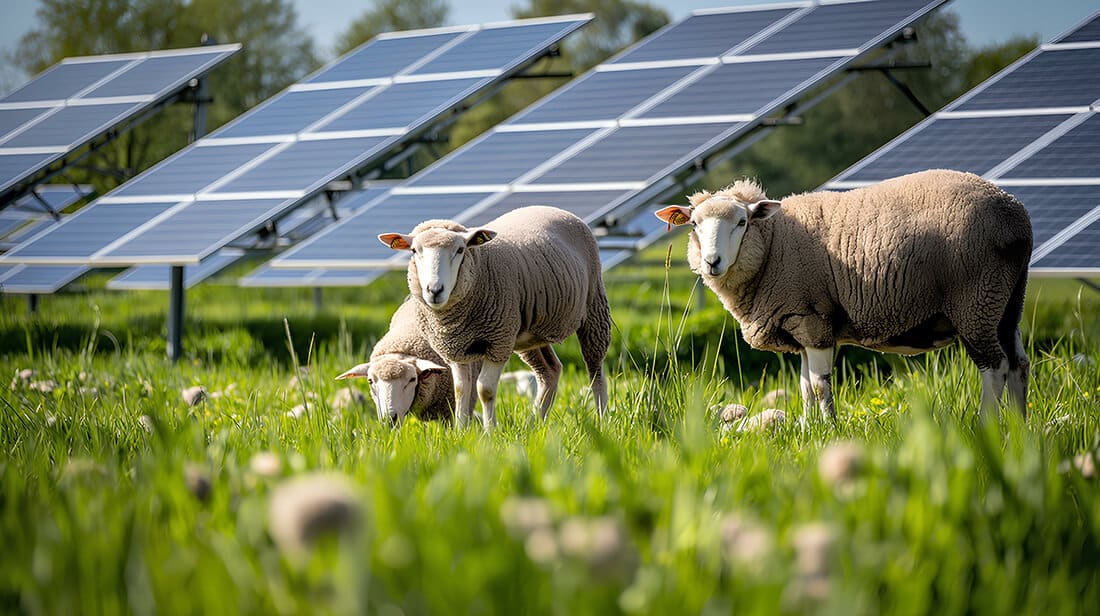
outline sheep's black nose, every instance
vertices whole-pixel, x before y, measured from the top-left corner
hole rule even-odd
[[[704,262],[712,268],[717,268],[721,261],[721,256],[714,256],[712,259],[704,258]]]
[[[426,291],[431,295],[432,299],[436,299],[443,291],[443,284],[431,284],[426,287]]]

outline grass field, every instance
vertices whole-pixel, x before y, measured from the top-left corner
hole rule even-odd
[[[1026,421],[1008,412],[983,424],[976,419],[978,373],[956,346],[912,361],[845,350],[836,376],[839,425],[802,420],[798,395],[785,402],[788,420],[765,432],[726,431],[712,406],[739,401],[759,413],[763,391],[779,387],[797,393],[796,361],[747,349],[714,297],[699,299],[678,242],[666,273],[662,245],[607,276],[616,330],[610,357],[611,414],[601,423],[586,392],[575,341],[563,345],[564,385],[547,424],[533,422],[528,401],[504,390],[494,434],[411,420],[397,431],[378,423],[369,404],[334,410],[328,402],[341,385],[331,377],[364,359],[405,289],[399,274],[366,289],[326,291],[323,309],[314,311],[309,290],[264,291],[206,284],[190,293],[186,358],[174,366],[162,358],[166,293],[108,293],[95,278],[84,292],[45,298],[33,317],[18,298],[4,297],[0,317],[0,373],[14,378],[0,396],[0,613],[237,613],[369,612],[385,614],[824,613],[1094,613],[1100,603],[1100,487],[1093,471],[1081,472],[1073,460],[1100,447],[1100,295],[1071,281],[1033,282],[1025,316],[1025,338],[1032,360],[1031,409]],[[342,477],[352,498],[310,548],[294,543],[295,520],[269,515],[269,501],[295,477]],[[180,391],[198,384],[212,394],[205,402],[188,408]],[[310,408],[298,418],[287,413],[305,401]]]

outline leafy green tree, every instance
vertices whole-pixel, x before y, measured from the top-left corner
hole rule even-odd
[[[449,7],[445,0],[375,0],[373,6],[360,15],[337,40],[335,47],[336,53],[341,55],[353,49],[380,33],[440,26],[447,22]]]
[[[13,63],[29,74],[37,74],[63,57],[196,46],[205,33],[220,43],[243,42],[245,50],[210,74],[209,87],[213,100],[208,113],[208,128],[221,125],[291,83],[317,65],[312,40],[297,24],[297,18],[290,0],[42,0],[37,13],[38,25],[21,39],[12,57]],[[92,156],[83,168],[70,171],[65,179],[91,183],[102,193],[185,146],[192,126],[191,106],[174,105],[163,110]]]

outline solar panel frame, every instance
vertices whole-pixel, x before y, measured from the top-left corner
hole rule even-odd
[[[144,290],[165,291],[170,289],[170,265],[140,265],[128,269],[108,281],[106,285],[109,290]],[[197,265],[184,267],[184,288],[189,289],[215,276],[247,255],[243,249],[223,248]]]
[[[859,179],[858,174],[879,159],[891,155],[904,147],[907,141],[942,122],[961,119],[1019,117],[1039,118],[1057,116],[1065,119],[1006,156],[981,175],[1010,192],[1019,192],[1032,217],[1036,241],[1031,260],[1031,274],[1072,276],[1095,275],[1100,271],[1100,253],[1094,255],[1092,268],[1082,267],[1083,261],[1061,260],[1049,256],[1068,243],[1065,252],[1072,252],[1085,238],[1074,240],[1077,234],[1093,229],[1096,218],[1100,216],[1100,168],[1088,162],[1100,162],[1094,155],[1100,134],[1098,115],[1100,100],[1100,84],[1086,75],[1077,78],[1063,71],[1053,77],[1043,73],[1044,67],[1058,66],[1057,60],[1085,58],[1090,66],[1100,63],[1100,10],[1056,38],[1054,42],[1041,45],[1012,64],[826,183],[825,188],[847,189],[874,183]],[[1074,87],[1052,87],[1054,79],[1068,80]],[[1032,94],[1021,103],[1022,94]],[[1081,155],[1093,157],[1080,161]],[[1014,92],[1015,99],[1005,94]]]
[[[592,121],[524,123],[524,119],[534,117],[538,107],[552,105],[555,99],[566,96],[567,85],[560,91],[536,102],[513,119],[493,129],[480,139],[489,139],[504,132],[539,131],[597,128],[597,132],[506,186],[472,180],[466,185],[427,185],[422,178],[438,173],[436,165],[415,176],[404,186],[394,189],[393,194],[440,193],[452,190],[482,190],[488,188],[515,193],[545,190],[634,190],[639,197],[659,183],[657,177],[670,175],[693,167],[697,156],[702,152],[733,141],[756,125],[756,121],[745,121],[764,117],[816,85],[822,77],[839,71],[908,25],[942,4],[943,0],[927,0],[912,10],[908,18],[881,32],[857,49],[833,50],[803,54],[773,54],[746,56],[743,52],[812,11],[819,3],[804,2],[779,5],[794,9],[753,36],[735,42],[725,50],[723,56],[712,61],[698,58],[685,60],[638,62],[619,61],[647,42],[641,42],[594,70],[616,71],[690,65],[698,68],[657,95],[638,105],[616,122]],[[685,154],[674,163],[643,181],[538,183],[542,176],[553,179],[556,166],[600,143],[602,138],[615,133],[617,127],[630,127],[660,124],[683,125],[724,120],[734,125],[719,137]],[[669,98],[723,64],[736,62],[788,60],[802,57],[809,58],[832,57],[834,61],[810,77],[792,86],[781,99],[776,99],[761,107],[752,118],[737,114],[714,118],[644,118],[645,112]],[[321,262],[301,256],[324,236],[320,234],[274,259],[272,265],[278,268],[314,267],[357,268],[365,265],[392,267],[404,262],[405,256],[399,255],[383,262],[352,258]],[[506,196],[497,193],[466,211],[456,213],[452,218],[466,222]],[[587,219],[591,224],[627,203],[630,199],[617,198]],[[777,5],[760,5],[756,7],[737,7],[737,11],[772,9]],[[461,148],[437,164],[444,165],[465,152]],[[723,9],[695,14],[721,13]],[[660,32],[666,32],[675,27],[674,23]],[[349,220],[340,224],[354,224]]]
[[[55,293],[76,280],[88,272],[90,268],[83,266],[49,265],[15,265],[9,270],[0,275],[0,293],[11,294],[23,294],[34,295]]]
[[[298,204],[306,202],[321,192],[329,182],[373,161],[379,162],[380,154],[416,139],[436,119],[422,117],[416,125],[384,130],[381,135],[351,133],[369,133],[373,131],[345,131],[325,133],[323,128],[333,118],[327,116],[298,134],[298,143],[323,141],[330,144],[337,138],[383,138],[377,146],[327,171],[323,178],[296,190],[257,191],[255,180],[251,184],[248,176],[269,161],[277,161],[279,154],[294,147],[285,141],[267,136],[256,139],[233,137],[221,139],[215,134],[180,153],[178,157],[201,147],[229,147],[261,143],[273,145],[259,156],[264,160],[254,159],[191,195],[173,194],[154,196],[124,194],[129,184],[93,205],[142,201],[175,201],[181,209],[205,199],[264,197],[283,197],[288,200],[281,210],[271,212],[271,219],[279,218]],[[558,32],[558,36],[545,36],[528,47],[525,53],[501,63],[491,74],[481,75],[476,90],[481,91],[510,76],[544,55],[548,49],[592,19],[591,14],[552,17],[467,27],[450,41],[420,60],[404,67],[404,74],[386,80],[387,85],[430,79],[454,79],[456,74],[414,75],[410,73],[451,47],[482,30],[514,27],[518,24],[530,25],[545,24]],[[139,260],[110,254],[113,246],[121,246],[155,226],[155,222],[141,225],[102,250],[85,256],[81,262],[92,264],[170,263],[180,265],[196,263],[234,239],[255,231],[258,226],[236,228],[217,243],[187,254],[177,253]],[[323,68],[306,82],[291,87],[287,91],[300,91],[357,86],[348,81],[330,82],[319,81]],[[24,262],[26,249],[33,241],[17,246],[0,260],[10,262]],[[439,106],[450,107],[462,102],[455,99]],[[32,259],[37,262],[54,262],[46,257]],[[350,104],[338,109],[342,113],[355,106]],[[468,97],[472,90],[467,88],[462,95]],[[140,185],[141,177],[133,181]],[[60,257],[67,262],[71,257]]]
[[[16,166],[0,164],[0,194],[9,193],[72,152],[88,144],[100,135],[119,130],[130,122],[139,120],[142,113],[167,102],[189,87],[189,81],[205,74],[241,50],[239,43],[183,49],[72,58],[67,58],[51,67],[14,92],[0,100],[0,109],[40,108],[47,111],[30,119],[20,127],[12,128],[0,137],[0,160],[19,153],[22,149],[35,151],[35,157],[24,159],[25,164]],[[31,146],[9,146],[22,132],[33,134],[34,126],[49,122],[50,117],[69,110],[86,113],[88,108],[114,104],[130,104],[127,108],[103,118],[97,128],[88,127],[65,143]],[[160,61],[161,59],[202,56],[207,58],[173,79],[161,79],[154,88],[149,88],[150,79],[138,80],[147,86],[143,93],[124,96],[98,97],[89,96],[119,79],[126,80],[133,70],[142,70],[143,63]],[[63,71],[71,71],[82,78],[76,90],[51,87],[39,94],[45,80]],[[98,73],[88,68],[103,63],[105,71]]]

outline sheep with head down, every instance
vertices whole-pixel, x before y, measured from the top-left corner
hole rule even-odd
[[[421,330],[413,299],[407,297],[391,318],[389,329],[372,350],[369,362],[357,365],[336,378],[367,378],[379,419],[399,425],[409,412],[423,419],[433,420],[449,417],[454,407],[453,387],[450,372],[443,360],[432,348]]]
[[[389,233],[378,236],[381,242],[395,250],[412,251],[407,278],[420,324],[432,347],[449,363],[454,381],[457,426],[464,426],[472,415],[476,396],[481,400],[485,429],[495,426],[495,402],[497,386],[506,361],[514,351],[531,367],[537,379],[536,409],[544,420],[555,396],[562,366],[551,346],[576,332],[598,411],[602,414],[607,407],[607,386],[602,362],[610,344],[611,320],[595,238],[585,222],[564,210],[541,205],[515,209],[480,228],[470,229],[452,221],[432,220],[421,223],[409,234]]]
[[[834,352],[838,345],[849,344],[886,352],[914,354],[946,346],[958,338],[981,373],[981,410],[996,408],[1007,383],[1010,401],[1025,413],[1029,366],[1019,331],[1032,246],[1031,222],[1022,204],[995,185],[973,174],[933,169],[846,192],[815,192],[770,201],[757,183],[743,179],[718,192],[700,192],[690,197],[691,206],[666,206],[655,215],[673,225],[691,224],[687,260],[739,322],[744,339],[754,348],[802,355],[801,388],[807,413],[817,405],[826,416],[835,417],[830,380]]]

